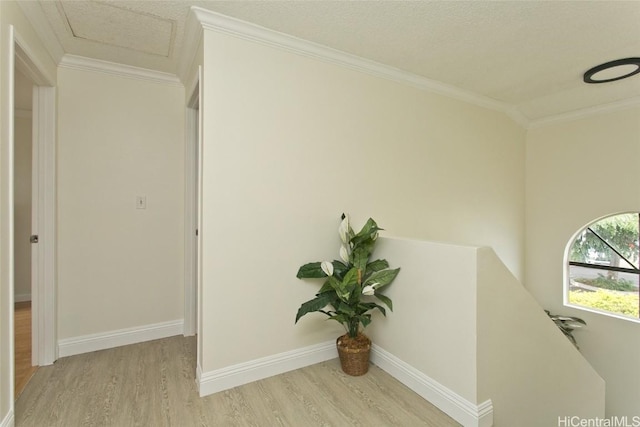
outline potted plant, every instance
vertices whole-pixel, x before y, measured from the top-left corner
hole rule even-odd
[[[552,314],[549,310],[544,310],[550,318],[568,339],[572,342],[575,347],[579,350],[577,342],[573,334],[573,330],[581,327],[586,326],[586,322],[582,319],[577,317],[568,316]]]
[[[361,330],[371,323],[371,311],[376,309],[386,316],[386,309],[377,302],[383,303],[388,309],[393,310],[391,299],[381,293],[382,289],[391,283],[399,273],[400,268],[390,269],[387,261],[381,259],[370,261],[380,229],[371,217],[357,234],[352,230],[348,216],[343,214],[339,229],[339,233],[342,243],[339,251],[340,260],[307,263],[299,268],[297,275],[299,279],[316,278],[325,278],[324,283],[314,298],[302,304],[298,310],[295,323],[303,316],[311,312],[320,312],[343,325],[347,333],[337,339],[337,346],[343,371],[351,376],[364,375],[368,370],[371,341]]]

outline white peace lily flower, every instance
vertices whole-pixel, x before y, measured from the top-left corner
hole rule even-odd
[[[339,232],[341,239],[343,243],[347,243],[348,241],[349,222],[349,218],[346,214],[345,217],[342,221],[339,227]]]
[[[346,231],[341,227],[339,227],[339,233],[341,240],[343,243],[347,243],[348,239],[348,237]]]
[[[341,259],[346,263],[350,262],[349,261],[349,252],[346,246],[344,245],[343,244],[340,248],[340,251],[339,251]]]
[[[371,296],[374,295],[375,291],[375,287],[374,289],[373,285],[366,285],[362,290],[362,294],[365,295]]]
[[[328,276],[332,276],[334,271],[332,263],[328,261],[323,261],[321,264],[321,268],[324,273]]]
[[[380,285],[380,283],[379,282],[375,282],[370,285],[370,286],[374,288],[375,289],[377,289]]]

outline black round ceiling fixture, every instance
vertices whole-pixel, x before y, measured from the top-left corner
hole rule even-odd
[[[593,84],[610,82],[623,79],[634,75],[640,73],[640,57],[633,57],[611,61],[594,67],[585,72],[583,78],[584,82]],[[633,71],[610,78],[599,79],[597,78],[593,79],[594,75],[603,71],[622,66],[629,66],[629,65],[637,67]]]

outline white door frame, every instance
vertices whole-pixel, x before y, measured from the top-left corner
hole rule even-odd
[[[50,365],[58,358],[56,300],[56,140],[56,98],[55,79],[46,73],[29,46],[14,29],[15,53],[15,65],[35,83],[33,91],[32,124],[32,235],[38,235],[38,243],[32,245],[32,281],[31,285],[32,305],[32,363],[37,366]],[[11,203],[13,210],[13,199]]]
[[[185,141],[185,276],[184,303],[184,336],[198,335],[198,347],[200,339],[200,312],[199,307],[200,303],[201,263],[201,241],[200,237],[202,232],[201,223],[201,179],[202,121],[200,104],[201,96],[201,66],[191,85],[187,87],[190,97],[186,107],[185,128],[186,132]]]

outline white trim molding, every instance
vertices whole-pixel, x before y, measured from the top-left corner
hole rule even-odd
[[[202,375],[202,369],[200,363],[196,363],[196,376],[195,378],[196,386],[199,387]]]
[[[382,78],[413,86],[420,89],[463,101],[471,104],[503,113],[522,126],[527,127],[528,119],[512,106],[506,103],[408,72],[377,62],[260,26],[198,7],[192,5],[189,17],[185,39],[190,52],[195,52],[195,43],[201,36],[199,28],[192,28],[195,22],[199,22],[203,29],[229,35],[287,51],[365,73]],[[185,65],[181,71],[184,76],[186,69]],[[188,61],[188,56],[182,59]]]
[[[36,225],[32,223],[32,233],[39,235],[39,243],[32,247],[32,355],[34,365],[44,366],[52,364],[58,358],[57,347],[57,287],[56,282],[57,272],[56,251],[57,243],[56,220],[56,205],[57,201],[56,184],[56,87],[35,86],[33,92],[33,116],[32,121],[33,163],[32,168],[37,177],[33,182],[33,195],[32,208],[37,218]]]
[[[573,121],[594,116],[628,109],[640,106],[640,96],[638,96],[633,98],[578,110],[566,113],[546,117],[536,120],[531,121],[529,124],[528,129],[534,129],[565,122]]]
[[[461,424],[466,427],[491,427],[493,423],[493,409],[492,402],[488,400],[478,405],[471,402],[396,357],[378,346],[372,344],[371,362],[385,371]]]
[[[185,202],[184,225],[184,336],[196,335],[197,331],[197,317],[198,267],[198,238],[194,230],[198,229],[196,204],[198,203],[197,186],[196,182],[198,171],[197,163],[198,129],[198,110],[188,105],[186,109],[185,118],[185,188],[184,200]]]
[[[13,408],[10,408],[7,414],[0,424],[0,427],[14,427],[14,412]]]
[[[45,15],[41,5],[36,2],[26,1],[18,1],[17,5],[21,8],[24,15],[31,24],[34,30],[45,47],[47,52],[51,57],[54,63],[58,63],[64,54],[64,50],[57,36],[53,30]]]
[[[336,358],[338,357],[335,340],[326,342],[242,363],[209,372],[202,372],[198,365],[197,377],[199,392],[201,397],[259,380]]]
[[[45,67],[46,57],[36,54],[34,49],[30,47],[26,40],[21,37],[19,33],[15,33],[15,42],[20,49],[16,49],[16,67],[20,70],[32,81],[38,86],[55,86],[56,82],[56,75],[48,72],[48,68]],[[58,64],[55,59],[48,57],[53,60],[51,65]],[[21,6],[26,3],[32,2],[17,2]],[[40,38],[41,41],[46,39]]]
[[[334,340],[238,364],[208,372],[203,372],[199,364],[196,369],[196,382],[201,397],[301,368],[338,357]],[[491,400],[476,405],[374,344],[372,347],[371,362],[379,367],[451,417],[466,427],[493,427],[493,408]]]
[[[203,28],[195,11],[193,10],[194,6],[192,6],[185,23],[183,41],[179,58],[178,69],[178,73],[186,87],[191,88],[191,86],[187,86],[187,82],[189,81],[189,70],[194,69],[194,61],[196,57],[197,50],[202,39],[203,33]]]
[[[64,339],[60,340],[58,344],[60,357],[64,357],[133,344],[180,335],[183,333],[183,319],[178,320],[106,332]]]
[[[148,69],[100,60],[79,56],[69,54],[65,54],[60,61],[59,66],[65,68],[93,72],[98,72],[126,78],[146,81],[177,86],[182,86],[180,79],[176,76],[172,74]]]
[[[14,296],[14,303],[31,301],[32,299],[32,298],[31,294],[18,294]]]

